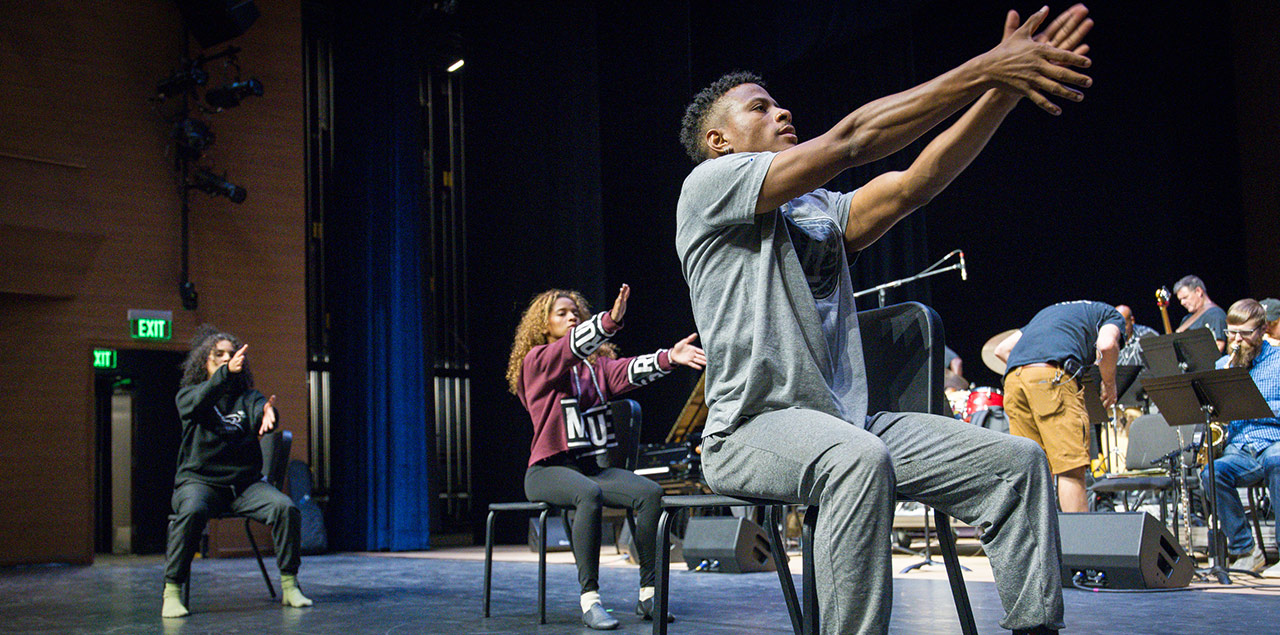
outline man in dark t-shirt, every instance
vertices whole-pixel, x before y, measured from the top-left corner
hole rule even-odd
[[[1116,365],[1125,327],[1124,318],[1111,305],[1091,301],[1071,301],[1052,305],[1038,312],[1027,325],[1015,332],[997,346],[995,355],[1006,362],[1004,406],[1012,434],[1032,439],[1045,449],[1052,473],[1057,476],[1059,504],[1063,512],[1087,512],[1086,471],[1090,461],[1087,443],[1087,417],[1079,376],[1088,365],[1098,362],[1102,383],[1100,391],[1103,405],[1109,408],[1116,402]]]
[[[1188,312],[1175,332],[1182,332],[1197,328],[1210,328],[1220,352],[1225,350],[1227,319],[1226,312],[1209,298],[1203,281],[1195,275],[1187,275],[1174,284],[1174,293],[1180,303]]]

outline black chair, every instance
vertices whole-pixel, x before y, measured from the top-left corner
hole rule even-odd
[[[483,617],[488,618],[490,614],[493,538],[493,528],[496,514],[500,512],[538,512],[539,559],[538,590],[539,624],[546,624],[546,582],[547,518],[554,505],[540,501],[524,502],[489,503],[486,523],[485,562],[483,585]],[[610,464],[634,471],[639,459],[639,438],[642,422],[642,415],[639,403],[629,398],[610,402],[615,433],[618,444],[610,453]],[[636,530],[634,516],[628,508],[626,515],[630,535],[634,537]],[[572,531],[571,524],[566,521],[566,533],[571,539]]]
[[[950,409],[943,390],[943,362],[944,338],[940,316],[921,303],[910,302],[858,313],[867,375],[869,412],[923,412],[950,416]],[[812,544],[812,536],[819,510],[813,504],[807,507],[802,531],[803,567],[802,576],[803,604],[797,599],[778,527],[782,518],[783,501],[709,495],[663,496],[663,510],[658,529],[658,579],[655,591],[655,615],[665,615],[669,605],[669,546],[671,525],[675,510],[742,505],[764,505],[770,509],[769,530],[775,561],[793,629],[797,635],[818,633],[819,623]],[[962,631],[966,635],[976,635],[977,630],[964,582],[949,517],[939,510],[934,510],[940,544]],[[654,635],[666,635],[666,620],[654,619]]]
[[[1161,467],[1170,460],[1168,456],[1173,455],[1172,461],[1179,461],[1181,443],[1176,430],[1168,425],[1164,417],[1158,414],[1147,414],[1139,417],[1129,424],[1128,441],[1125,460],[1125,469],[1130,472]],[[1133,506],[1141,505],[1143,497],[1153,492],[1159,497],[1161,523],[1168,524],[1168,493],[1174,490],[1176,482],[1171,473],[1166,475],[1109,477],[1097,480],[1089,487],[1089,491],[1096,493],[1119,493],[1140,492],[1142,496]],[[1131,510],[1128,495],[1120,496],[1126,512]]]
[[[293,432],[286,430],[280,430],[264,436],[260,439],[263,462],[262,474],[265,480],[274,487],[282,491],[285,472],[289,458]],[[273,601],[277,597],[259,548],[251,530],[249,517],[229,511],[212,517],[210,519],[220,519],[243,518],[245,532],[255,556],[269,594]],[[190,577],[181,587],[183,604],[189,607]],[[169,519],[170,532],[176,515],[170,514]]]

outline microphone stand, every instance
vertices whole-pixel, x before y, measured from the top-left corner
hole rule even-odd
[[[954,270],[964,271],[963,262],[957,263],[940,269],[935,267],[954,255],[963,253],[959,250],[954,250],[939,261],[919,273],[909,277],[885,283],[872,288],[859,291],[852,294],[855,299],[873,292],[878,293],[879,307],[883,308],[886,304],[886,291],[918,280]]]

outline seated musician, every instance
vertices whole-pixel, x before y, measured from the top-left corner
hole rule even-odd
[[[1280,498],[1280,417],[1233,421],[1228,425],[1225,450],[1214,462],[1218,508],[1223,534],[1228,542],[1228,554],[1233,561],[1232,568],[1263,572],[1265,577],[1280,578],[1280,563],[1265,570],[1265,556],[1260,546],[1255,543],[1236,488],[1266,483],[1273,503]],[[1231,305],[1226,317],[1229,354],[1218,361],[1217,368],[1236,367],[1247,368],[1273,413],[1280,416],[1280,349],[1263,340],[1266,313],[1263,305],[1252,299],[1243,299]],[[1208,468],[1200,474],[1207,490]],[[1280,539],[1280,526],[1275,537]]]
[[[1272,298],[1265,298],[1259,302],[1264,307],[1265,311],[1266,326],[1264,330],[1264,340],[1274,346],[1280,346],[1280,299]]]
[[[1208,328],[1212,331],[1219,351],[1224,351],[1226,340],[1225,330],[1226,324],[1226,313],[1209,298],[1204,282],[1196,275],[1186,275],[1176,283],[1173,290],[1179,302],[1188,312],[1175,331],[1182,332],[1195,328]]]
[[[1121,304],[1114,307],[1124,320],[1125,328],[1124,336],[1125,346],[1120,350],[1117,365],[1143,365],[1141,339],[1146,337],[1160,335],[1155,329],[1136,323],[1132,310],[1129,306]]]
[[[537,295],[526,309],[516,331],[507,369],[509,388],[531,415],[534,431],[524,485],[527,499],[575,509],[572,544],[581,586],[580,602],[585,626],[599,630],[613,630],[620,625],[601,605],[598,580],[602,504],[635,510],[636,522],[635,544],[640,564],[640,593],[635,612],[646,620],[653,619],[656,535],[663,490],[656,482],[623,469],[607,466],[608,435],[603,418],[610,399],[668,374],[676,363],[700,370],[707,363],[703,350],[692,343],[697,333],[678,341],[671,348],[636,357],[620,358],[610,340],[622,327],[630,290],[624,283],[610,311],[592,315],[585,299],[578,292],[553,289]]]

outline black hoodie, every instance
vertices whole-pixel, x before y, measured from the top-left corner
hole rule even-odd
[[[183,428],[174,487],[193,481],[211,485],[243,488],[262,478],[262,457],[257,432],[261,425],[266,398],[258,391],[247,386],[243,374],[230,372],[224,363],[206,382],[181,388],[175,400]]]

